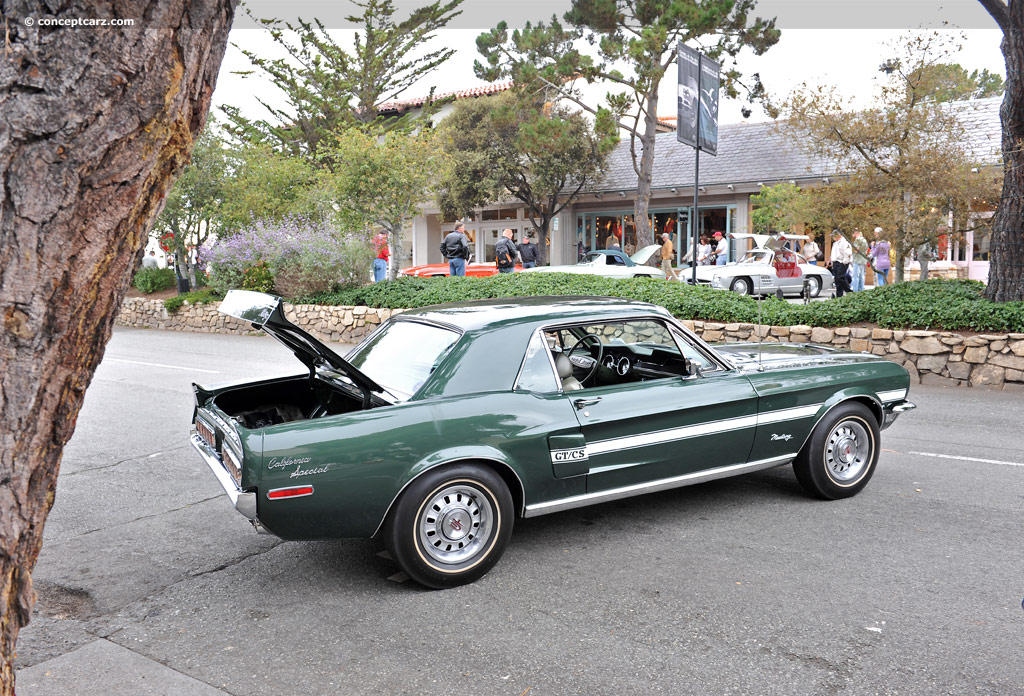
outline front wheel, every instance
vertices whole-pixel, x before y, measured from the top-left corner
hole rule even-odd
[[[832,500],[853,496],[866,486],[874,472],[879,455],[879,426],[873,414],[864,405],[851,402],[838,406],[831,411],[818,423],[804,447],[793,464],[795,474],[802,487],[810,493],[819,497]]]
[[[431,470],[412,482],[400,497],[385,526],[384,541],[392,557],[409,577],[426,587],[443,589],[473,582],[490,570],[501,557],[510,537],[513,524],[513,503],[505,482],[489,468],[469,464],[458,464]]]
[[[752,281],[744,277],[740,277],[735,279],[731,285],[730,289],[740,295],[750,295],[752,292]]]

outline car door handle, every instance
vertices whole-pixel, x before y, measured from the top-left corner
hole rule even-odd
[[[591,398],[579,398],[573,401],[575,407],[579,410],[596,404],[601,401],[601,397],[595,397]]]

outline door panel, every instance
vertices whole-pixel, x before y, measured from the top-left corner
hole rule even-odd
[[[588,466],[587,493],[661,479],[713,468],[747,462],[756,426],[757,397],[748,379],[737,372],[724,372],[701,378],[670,378],[594,388],[573,392],[566,395],[575,408],[585,440]],[[596,402],[577,407],[579,399]]]

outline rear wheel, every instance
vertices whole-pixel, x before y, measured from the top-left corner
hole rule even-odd
[[[822,281],[820,277],[816,276],[808,276],[808,292],[811,298],[816,298],[820,295],[822,287]]]
[[[503,480],[491,470],[477,465],[459,464],[432,470],[413,481],[400,497],[385,526],[384,541],[392,557],[409,577],[427,587],[441,589],[469,583],[483,576],[501,557],[511,534],[513,507],[511,496]]]
[[[879,454],[879,426],[870,410],[862,404],[851,402],[836,407],[819,422],[808,441],[793,464],[795,474],[799,482],[809,493],[825,499],[839,499],[853,496],[866,486],[875,470]]]

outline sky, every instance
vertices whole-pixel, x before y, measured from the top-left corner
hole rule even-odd
[[[773,97],[783,98],[800,83],[837,85],[856,107],[868,106],[876,90],[879,64],[897,52],[895,46],[911,31],[925,27],[964,37],[962,48],[954,60],[968,70],[985,69],[1005,76],[1005,64],[999,47],[1002,34],[975,0],[776,0],[760,0],[756,14],[777,17],[782,39],[761,57],[746,51],[739,56],[739,68],[745,76],[757,71]],[[543,21],[568,7],[568,0],[522,0],[512,3],[489,0],[464,0],[464,14],[436,34],[431,47],[450,46],[457,52],[446,64],[403,94],[405,98],[427,95],[432,85],[438,94],[485,84],[473,74],[473,63],[478,57],[474,38],[504,16],[514,28],[528,20]],[[246,116],[260,118],[267,114],[254,95],[278,107],[286,106],[282,96],[264,76],[241,77],[234,72],[252,69],[241,48],[269,57],[284,57],[282,50],[243,13],[236,18],[214,96],[214,107],[227,104],[239,107]],[[295,0],[289,3],[250,0],[247,4],[256,16],[287,19],[318,17],[330,28],[336,41],[343,46],[352,41],[354,30],[344,17],[357,9],[349,3],[318,0]],[[660,92],[661,116],[674,116],[676,90],[674,73],[669,72]],[[741,110],[745,101],[721,99],[720,124],[744,122]],[[395,0],[399,18],[419,3],[412,0]],[[595,85],[586,90],[587,98],[597,101],[607,89]],[[769,117],[756,107],[748,120],[764,120]]]

